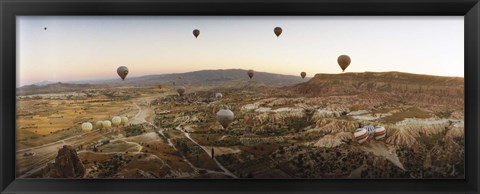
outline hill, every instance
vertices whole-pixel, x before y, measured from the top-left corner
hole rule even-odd
[[[262,72],[256,72],[254,77],[250,80],[247,75],[247,70],[237,69],[231,69],[223,70],[205,70],[183,73],[166,74],[156,75],[148,75],[144,76],[127,78],[123,81],[119,79],[105,80],[98,80],[92,81],[88,80],[82,81],[74,81],[66,83],[56,83],[44,85],[40,85],[34,84],[17,88],[17,94],[22,95],[45,93],[76,91],[95,88],[110,87],[141,87],[161,85],[164,84],[173,85],[173,83],[197,86],[201,85],[204,86],[242,87],[247,85],[264,86],[283,86],[295,84],[305,81],[299,76],[286,75]],[[41,83],[48,83],[47,80]]]

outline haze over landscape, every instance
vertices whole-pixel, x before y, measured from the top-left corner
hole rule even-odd
[[[21,16],[17,20],[17,138],[16,173],[18,178],[464,178],[464,128],[463,17],[214,17],[139,17],[79,17]],[[281,34],[272,29],[281,25]],[[199,29],[199,37],[194,35],[193,29]]]
[[[336,58],[342,54],[348,54],[353,60],[348,72],[374,71],[378,72],[395,71],[434,75],[463,77],[463,16],[429,17],[366,17],[331,16],[327,17],[249,17],[245,16],[211,17],[166,16],[160,17],[138,16],[134,17],[40,16],[19,16],[17,20],[17,57],[18,87],[44,81],[60,82],[99,79],[112,79],[117,77],[114,69],[121,65],[130,66],[130,77],[134,77],[153,74],[180,73],[200,70],[231,69],[238,68],[297,76],[300,70],[307,72],[309,77],[317,73],[339,73]],[[282,26],[283,32],[279,38],[272,36],[274,26]],[[200,29],[201,33],[197,40],[191,33],[194,28]]]

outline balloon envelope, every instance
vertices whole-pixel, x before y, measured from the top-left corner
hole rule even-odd
[[[121,117],[117,116],[114,116],[112,119],[112,123],[115,127],[116,126],[120,125],[122,120],[121,121]]]
[[[224,129],[227,129],[229,125],[233,122],[234,118],[234,114],[231,110],[227,109],[222,109],[217,112],[217,119],[220,124],[221,124]]]
[[[195,29],[193,30],[193,34],[197,39],[198,37],[200,33],[201,32],[197,29]]]
[[[123,80],[125,79],[129,71],[127,67],[125,66],[121,66],[117,68],[117,73],[121,78]]]
[[[216,93],[215,97],[218,99],[219,99],[223,98],[223,94],[221,93]]]
[[[301,74],[300,74],[303,79],[305,78],[306,74],[306,72],[301,72]]]
[[[251,70],[251,69],[247,71],[247,75],[248,75],[251,80],[254,75],[254,70]]]
[[[374,134],[374,138],[377,140],[385,137],[386,133],[386,129],[383,127],[376,127],[375,130]]]
[[[102,126],[103,121],[97,121],[95,125],[96,128],[101,128]]]
[[[121,118],[121,124],[124,125],[128,124],[129,119],[127,118],[129,117],[123,116]]]
[[[110,128],[112,124],[111,121],[107,120],[106,120],[102,122],[102,127],[105,128]]]
[[[181,96],[183,96],[183,95],[185,91],[186,90],[184,86],[178,86],[176,89],[177,93]]]
[[[365,142],[368,138],[368,133],[366,129],[362,128],[358,128],[354,133],[355,140],[359,143],[361,143]]]
[[[280,36],[282,32],[282,28],[278,27],[275,27],[274,30],[275,35],[278,37]]]
[[[337,61],[343,72],[344,72],[346,68],[350,65],[351,61],[350,57],[347,55],[340,55],[337,60]]]
[[[81,127],[84,132],[88,132],[92,130],[93,129],[93,125],[89,122],[86,122],[82,124]]]

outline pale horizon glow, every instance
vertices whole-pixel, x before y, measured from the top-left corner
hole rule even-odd
[[[318,73],[342,73],[336,58],[344,53],[351,56],[352,62],[345,72],[373,72],[396,71],[421,74],[464,77],[464,16],[287,16],[118,16],[17,16],[17,86],[32,84],[46,80],[57,82],[106,79],[118,78],[116,68],[123,65],[127,66],[130,72],[127,78],[154,74],[177,73],[211,69],[253,69],[257,71],[300,76],[300,71],[306,71],[309,78]],[[278,26],[283,28],[283,32],[279,38],[274,35],[273,28]],[[197,27],[200,31],[200,36],[196,40],[192,33]]]

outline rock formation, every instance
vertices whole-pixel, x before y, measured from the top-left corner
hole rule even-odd
[[[77,155],[76,151],[73,147],[68,145],[64,145],[58,152],[57,156],[54,163],[50,163],[43,169],[42,174],[43,172],[43,177],[48,178],[81,178],[85,175],[86,170],[84,166]]]

